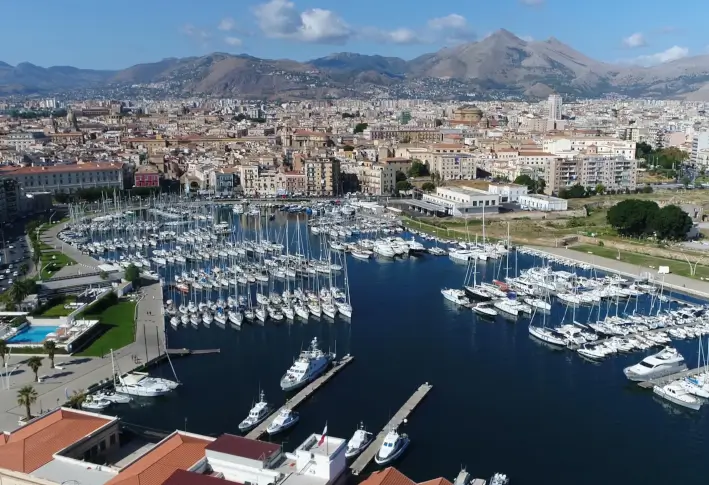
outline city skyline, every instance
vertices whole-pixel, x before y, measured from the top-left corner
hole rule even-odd
[[[139,63],[156,61],[163,58],[197,56],[215,52],[242,53],[265,58],[288,58],[303,61],[343,51],[401,57],[408,59],[449,46],[480,39],[503,27],[525,40],[543,40],[554,37],[589,56],[606,62],[651,65],[708,52],[706,42],[697,33],[701,14],[677,23],[673,5],[648,5],[637,0],[628,0],[620,7],[613,5],[613,16],[608,15],[609,2],[573,5],[557,0],[508,0],[495,4],[480,3],[474,6],[464,0],[452,0],[444,4],[396,5],[366,0],[353,4],[331,4],[322,0],[248,0],[240,3],[223,0],[210,1],[195,8],[184,0],[176,0],[169,9],[132,0],[123,1],[121,10],[108,11],[83,0],[73,0],[68,4],[47,3],[39,12],[30,5],[16,3],[3,8],[7,18],[29,19],[31,22],[9,22],[0,33],[0,41],[11,47],[0,60],[12,64],[27,62],[43,66],[62,65],[99,69],[120,69]],[[692,11],[701,12],[704,5],[697,0],[689,0]],[[644,23],[627,22],[642,11]]]

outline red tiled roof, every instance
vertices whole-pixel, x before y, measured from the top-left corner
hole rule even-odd
[[[185,470],[190,468],[205,457],[205,449],[212,441],[176,432],[147,453],[120,471],[118,475],[106,483],[106,485],[162,485],[175,471],[180,469]]]
[[[224,479],[208,475],[191,472],[185,470],[177,469],[162,485],[243,485],[238,482],[228,481],[228,482]]]
[[[383,470],[374,472],[359,485],[416,485],[414,481],[410,479],[393,467],[389,467]]]
[[[446,479],[441,477],[442,478],[438,478],[419,483],[418,485],[453,485],[450,481]]]
[[[93,414],[74,411],[61,408],[44,416],[8,435],[3,435],[4,439],[0,440],[0,468],[27,473],[34,471],[52,460],[54,454],[112,422],[114,418],[103,417]]]
[[[15,175],[21,175],[44,174],[73,172],[90,171],[106,171],[121,170],[123,166],[122,162],[99,163],[93,162],[88,163],[47,166],[17,167],[12,167],[9,169],[4,169],[4,171],[11,171]]]
[[[281,446],[277,444],[242,437],[228,434],[223,434],[205,448],[206,450],[218,452],[250,459],[264,461],[280,451]]]

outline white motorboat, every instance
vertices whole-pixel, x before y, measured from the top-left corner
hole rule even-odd
[[[484,317],[494,317],[498,315],[498,313],[495,309],[491,307],[489,303],[479,303],[472,307],[472,309],[475,313]]]
[[[367,251],[355,250],[353,250],[349,253],[355,258],[361,260],[369,260],[372,254],[371,252]]]
[[[551,304],[541,299],[535,298],[525,298],[524,301],[533,308],[544,311],[551,311]]]
[[[120,394],[113,391],[100,391],[93,394],[94,399],[102,400],[106,400],[112,403],[125,404],[132,402],[130,396],[124,394]]]
[[[299,414],[288,408],[283,408],[279,413],[267,427],[267,434],[272,435],[279,433],[288,429],[297,423],[299,419]]]
[[[291,391],[300,388],[320,375],[326,370],[335,357],[335,353],[326,353],[319,349],[316,337],[312,341],[309,349],[301,352],[298,358],[286,372],[281,379],[280,383],[281,387],[284,391]]]
[[[262,390],[260,393],[260,400],[253,406],[248,415],[238,426],[240,431],[245,432],[251,430],[266,419],[271,414],[271,407],[265,399],[265,395]]]
[[[663,386],[654,386],[653,391],[655,394],[673,403],[690,409],[697,410],[701,407],[701,401],[687,392],[677,381]]]
[[[454,303],[461,306],[469,304],[469,301],[466,295],[464,290],[462,290],[451,288],[445,288],[441,290],[441,292],[445,299]]]
[[[362,422],[359,427],[355,432],[351,439],[348,441],[345,456],[347,458],[351,458],[356,456],[364,450],[372,441],[374,437],[373,433],[366,431]]]
[[[675,349],[671,347],[666,347],[658,353],[648,356],[639,363],[624,369],[624,373],[629,380],[634,381],[647,381],[659,378],[683,371],[687,369],[685,361],[682,355]]]
[[[706,376],[702,375],[700,376],[696,376],[686,377],[679,382],[683,389],[693,395],[699,397],[706,399],[709,399],[709,382],[707,382]]]
[[[113,403],[107,399],[97,398],[87,395],[81,405],[82,409],[89,411],[103,411]]]
[[[165,395],[175,389],[179,385],[176,382],[161,378],[151,377],[146,373],[137,372],[133,372],[119,377],[115,385],[116,392],[132,396],[147,397],[155,397]]]
[[[399,434],[396,429],[392,429],[387,434],[378,452],[375,457],[375,462],[380,465],[389,464],[403,454],[403,453],[408,446],[410,441],[406,434]]]

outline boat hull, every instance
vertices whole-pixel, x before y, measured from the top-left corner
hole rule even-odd
[[[396,451],[386,457],[380,457],[380,454],[378,452],[374,459],[377,464],[381,465],[385,465],[390,463],[394,461],[402,455],[407,448],[410,442],[409,438],[402,438],[403,442]]]

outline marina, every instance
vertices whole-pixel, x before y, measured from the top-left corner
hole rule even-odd
[[[391,430],[399,428],[406,420],[411,413],[427,395],[432,388],[432,384],[426,383],[421,385],[407,401],[397,412],[377,436],[357,458],[350,467],[353,475],[359,475],[367,466],[372,461],[382,445],[387,434]]]
[[[277,415],[285,408],[294,409],[314,393],[324,384],[348,364],[353,361],[354,357],[348,355],[333,364],[333,366],[324,374],[308,385],[286,402],[284,406],[274,413]],[[267,419],[246,435],[247,438],[258,439],[265,433],[271,421]]]
[[[478,476],[490,476],[500,470],[527,483],[543,483],[544,470],[527,452],[519,431],[545,436],[545,446],[564,458],[558,474],[575,483],[592,484],[603,478],[592,472],[580,479],[575,472],[592,443],[576,440],[577,432],[593,433],[602,428],[609,438],[632,449],[630,455],[648,451],[643,444],[663,432],[689,458],[700,452],[682,445],[683,426],[668,431],[667,417],[693,412],[650,392],[629,392],[623,369],[670,343],[689,361],[696,357],[696,341],[707,331],[702,301],[675,293],[661,284],[596,272],[591,264],[573,264],[500,243],[449,241],[403,230],[393,218],[326,206],[316,214],[265,207],[236,214],[231,208],[202,205],[181,216],[159,221],[157,212],[142,211],[149,224],[120,217],[117,222],[91,222],[80,245],[108,263],[125,266],[136,263],[163,282],[166,341],[181,353],[220,350],[195,359],[177,359],[172,363],[181,385],[167,396],[115,405],[110,409],[131,424],[167,430],[178,428],[204,433],[239,432],[239,422],[254,406],[254,397],[263,392],[267,400],[298,408],[296,423],[275,433],[265,433],[281,409],[245,434],[276,443],[299,442],[324,426],[336,436],[349,437],[359,426],[390,421],[392,402],[406,402],[422,380],[436,383],[437,393],[400,432],[411,436],[411,444],[393,463],[409,476],[425,478],[437,473],[429,465],[432,461],[454,473],[463,462]],[[325,373],[296,391],[283,391],[282,380],[296,358],[315,338],[325,354],[358,355],[358,365],[323,387]],[[627,423],[650,420],[656,425],[639,444],[608,422],[608,415]],[[501,440],[467,440],[451,454],[438,440],[479,434],[500,435]],[[584,357],[579,350],[615,343],[618,350],[595,360]],[[389,431],[385,429],[357,460],[373,461]],[[441,288],[461,289],[470,303],[463,306],[441,296]],[[173,377],[167,362],[154,368],[153,374]],[[625,468],[610,458],[611,465],[621,477]],[[575,422],[571,411],[584,413],[586,419]],[[456,430],[441,431],[441,418]],[[558,423],[573,420],[574,432]],[[503,430],[491,426],[495,422],[507,422]],[[655,469],[647,477],[663,474]],[[466,402],[465,410],[453,403]]]

